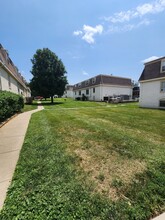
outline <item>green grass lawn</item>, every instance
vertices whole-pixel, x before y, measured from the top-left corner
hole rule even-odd
[[[4,220],[19,219],[52,219],[67,220],[78,219],[84,219],[141,220],[147,220],[165,211],[165,189],[164,185],[165,181],[165,137],[164,133],[165,129],[165,111],[145,109],[138,108],[138,104],[125,104],[113,105],[102,103],[74,101],[59,99],[52,106],[47,102],[42,102],[46,110],[33,114],[30,123],[13,179],[11,186],[10,186],[5,204],[0,214],[0,219]]]
[[[53,106],[51,103],[49,99],[45,101],[43,99],[42,103],[43,105],[46,109],[50,109],[65,108],[79,108],[83,107],[81,108],[90,107],[98,107],[107,105],[103,102],[97,102],[83,101],[85,102],[81,101],[76,101],[70,98],[54,98],[54,101]]]
[[[35,104],[25,104],[23,110],[22,108],[22,112],[25,112],[37,109],[37,103],[33,103]]]

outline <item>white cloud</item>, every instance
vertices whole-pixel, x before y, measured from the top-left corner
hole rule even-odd
[[[83,35],[82,38],[84,40],[88,43],[91,44],[95,43],[94,35],[95,36],[97,34],[102,34],[103,30],[103,26],[102,25],[98,25],[94,27],[88,25],[84,25],[83,28],[83,30],[81,31],[76,31],[72,33],[77,36],[82,35]]]
[[[101,25],[97,25],[96,27],[92,27],[88,25],[84,25],[83,28],[84,34],[82,38],[84,40],[90,44],[91,44],[95,42],[94,35],[99,34],[101,34],[103,31],[103,26]]]
[[[142,60],[142,63],[145,63],[161,58],[156,56],[152,56],[144,60]]]
[[[139,5],[135,8],[131,10],[123,11],[116,13],[109,17],[105,17],[103,18],[106,22],[105,22],[104,23],[104,28],[103,25],[97,25],[94,27],[88,25],[84,25],[82,29],[83,30],[77,30],[72,33],[76,36],[81,36],[81,39],[85,40],[86,42],[90,44],[94,44],[95,42],[95,36],[98,34],[102,34],[102,33],[104,29],[107,24],[106,21],[111,24],[106,32],[109,33],[118,33],[130,31],[139,27],[144,26],[150,25],[152,22],[147,16],[165,11],[165,0],[155,0],[149,3],[146,3]]]
[[[108,17],[104,17],[105,20],[113,23],[121,23],[130,21],[131,18],[135,16],[135,15],[134,11],[133,11],[127,10],[129,11],[122,11],[118,13],[116,13],[112,16]]]
[[[139,27],[143,25],[145,25],[146,26],[151,24],[151,21],[147,19],[145,19],[143,20],[137,24],[137,27]]]
[[[138,15],[141,16],[148,14],[153,14],[161,12],[165,10],[165,0],[158,0],[152,3],[147,3],[137,7],[136,10]]]
[[[83,69],[82,73],[83,75],[88,76],[90,75],[85,71]]]
[[[75,31],[74,30],[73,35],[78,36],[83,34],[83,32],[81,31]]]
[[[128,22],[132,19],[144,16],[148,14],[153,14],[161,12],[165,10],[165,0],[155,0],[154,2],[150,3],[146,3],[142,5],[137,6],[136,8],[132,10],[122,11],[118,13],[116,13],[112,16],[103,18],[107,21],[114,23],[119,23]]]
[[[143,20],[138,23],[134,24],[127,24],[119,26],[120,25],[116,26],[118,25],[112,25],[109,27],[109,31],[107,32],[114,33],[118,33],[130,31],[134,29],[141,27],[139,26],[144,26],[144,25],[146,26],[150,24],[152,22],[146,19]]]
[[[144,4],[140,6],[139,6],[136,8],[137,16],[142,16],[146,14],[154,12],[154,6],[152,4],[146,3],[148,4]]]

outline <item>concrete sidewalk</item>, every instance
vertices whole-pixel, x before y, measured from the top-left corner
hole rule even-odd
[[[19,156],[19,154],[23,144],[25,135],[27,130],[30,118],[32,114],[43,109],[43,106],[38,106],[38,109],[23,113],[18,115],[12,119],[8,121],[5,125],[0,128],[0,209],[2,209],[6,196],[7,190],[10,184]]]
[[[162,214],[153,219],[154,220],[165,220],[165,213],[162,213]]]

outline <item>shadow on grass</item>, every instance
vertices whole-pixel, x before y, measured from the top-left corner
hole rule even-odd
[[[65,102],[56,102],[50,103],[52,102],[48,103],[43,103],[42,101],[41,105],[45,106],[44,105],[46,106],[57,105],[63,104]]]
[[[59,105],[65,103],[63,102],[52,102],[54,103],[48,102],[44,102],[46,103],[43,102],[41,103],[35,103],[31,104],[37,106],[35,105],[39,106],[38,105],[46,106]]]

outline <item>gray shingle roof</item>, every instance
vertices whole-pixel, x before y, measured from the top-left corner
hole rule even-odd
[[[112,85],[125,86],[131,86],[132,84],[131,80],[130,78],[126,78],[120,77],[109,75],[105,75],[99,74],[101,75],[98,75],[94,77],[87,80],[81,82],[74,85],[74,90],[81,89],[93,86],[96,86],[102,84]]]
[[[161,70],[161,63],[162,59],[165,59],[165,57],[163,57],[156,60],[152,61],[151,61],[145,64],[145,66],[141,75],[139,79],[139,81],[148,80],[164,77],[165,77],[165,72],[162,73]]]
[[[7,68],[14,77],[15,78],[25,87],[27,86],[25,84],[26,82],[22,76],[19,72],[17,67],[14,64],[10,58],[8,53],[7,50],[6,51],[0,43],[0,60],[4,67]]]

